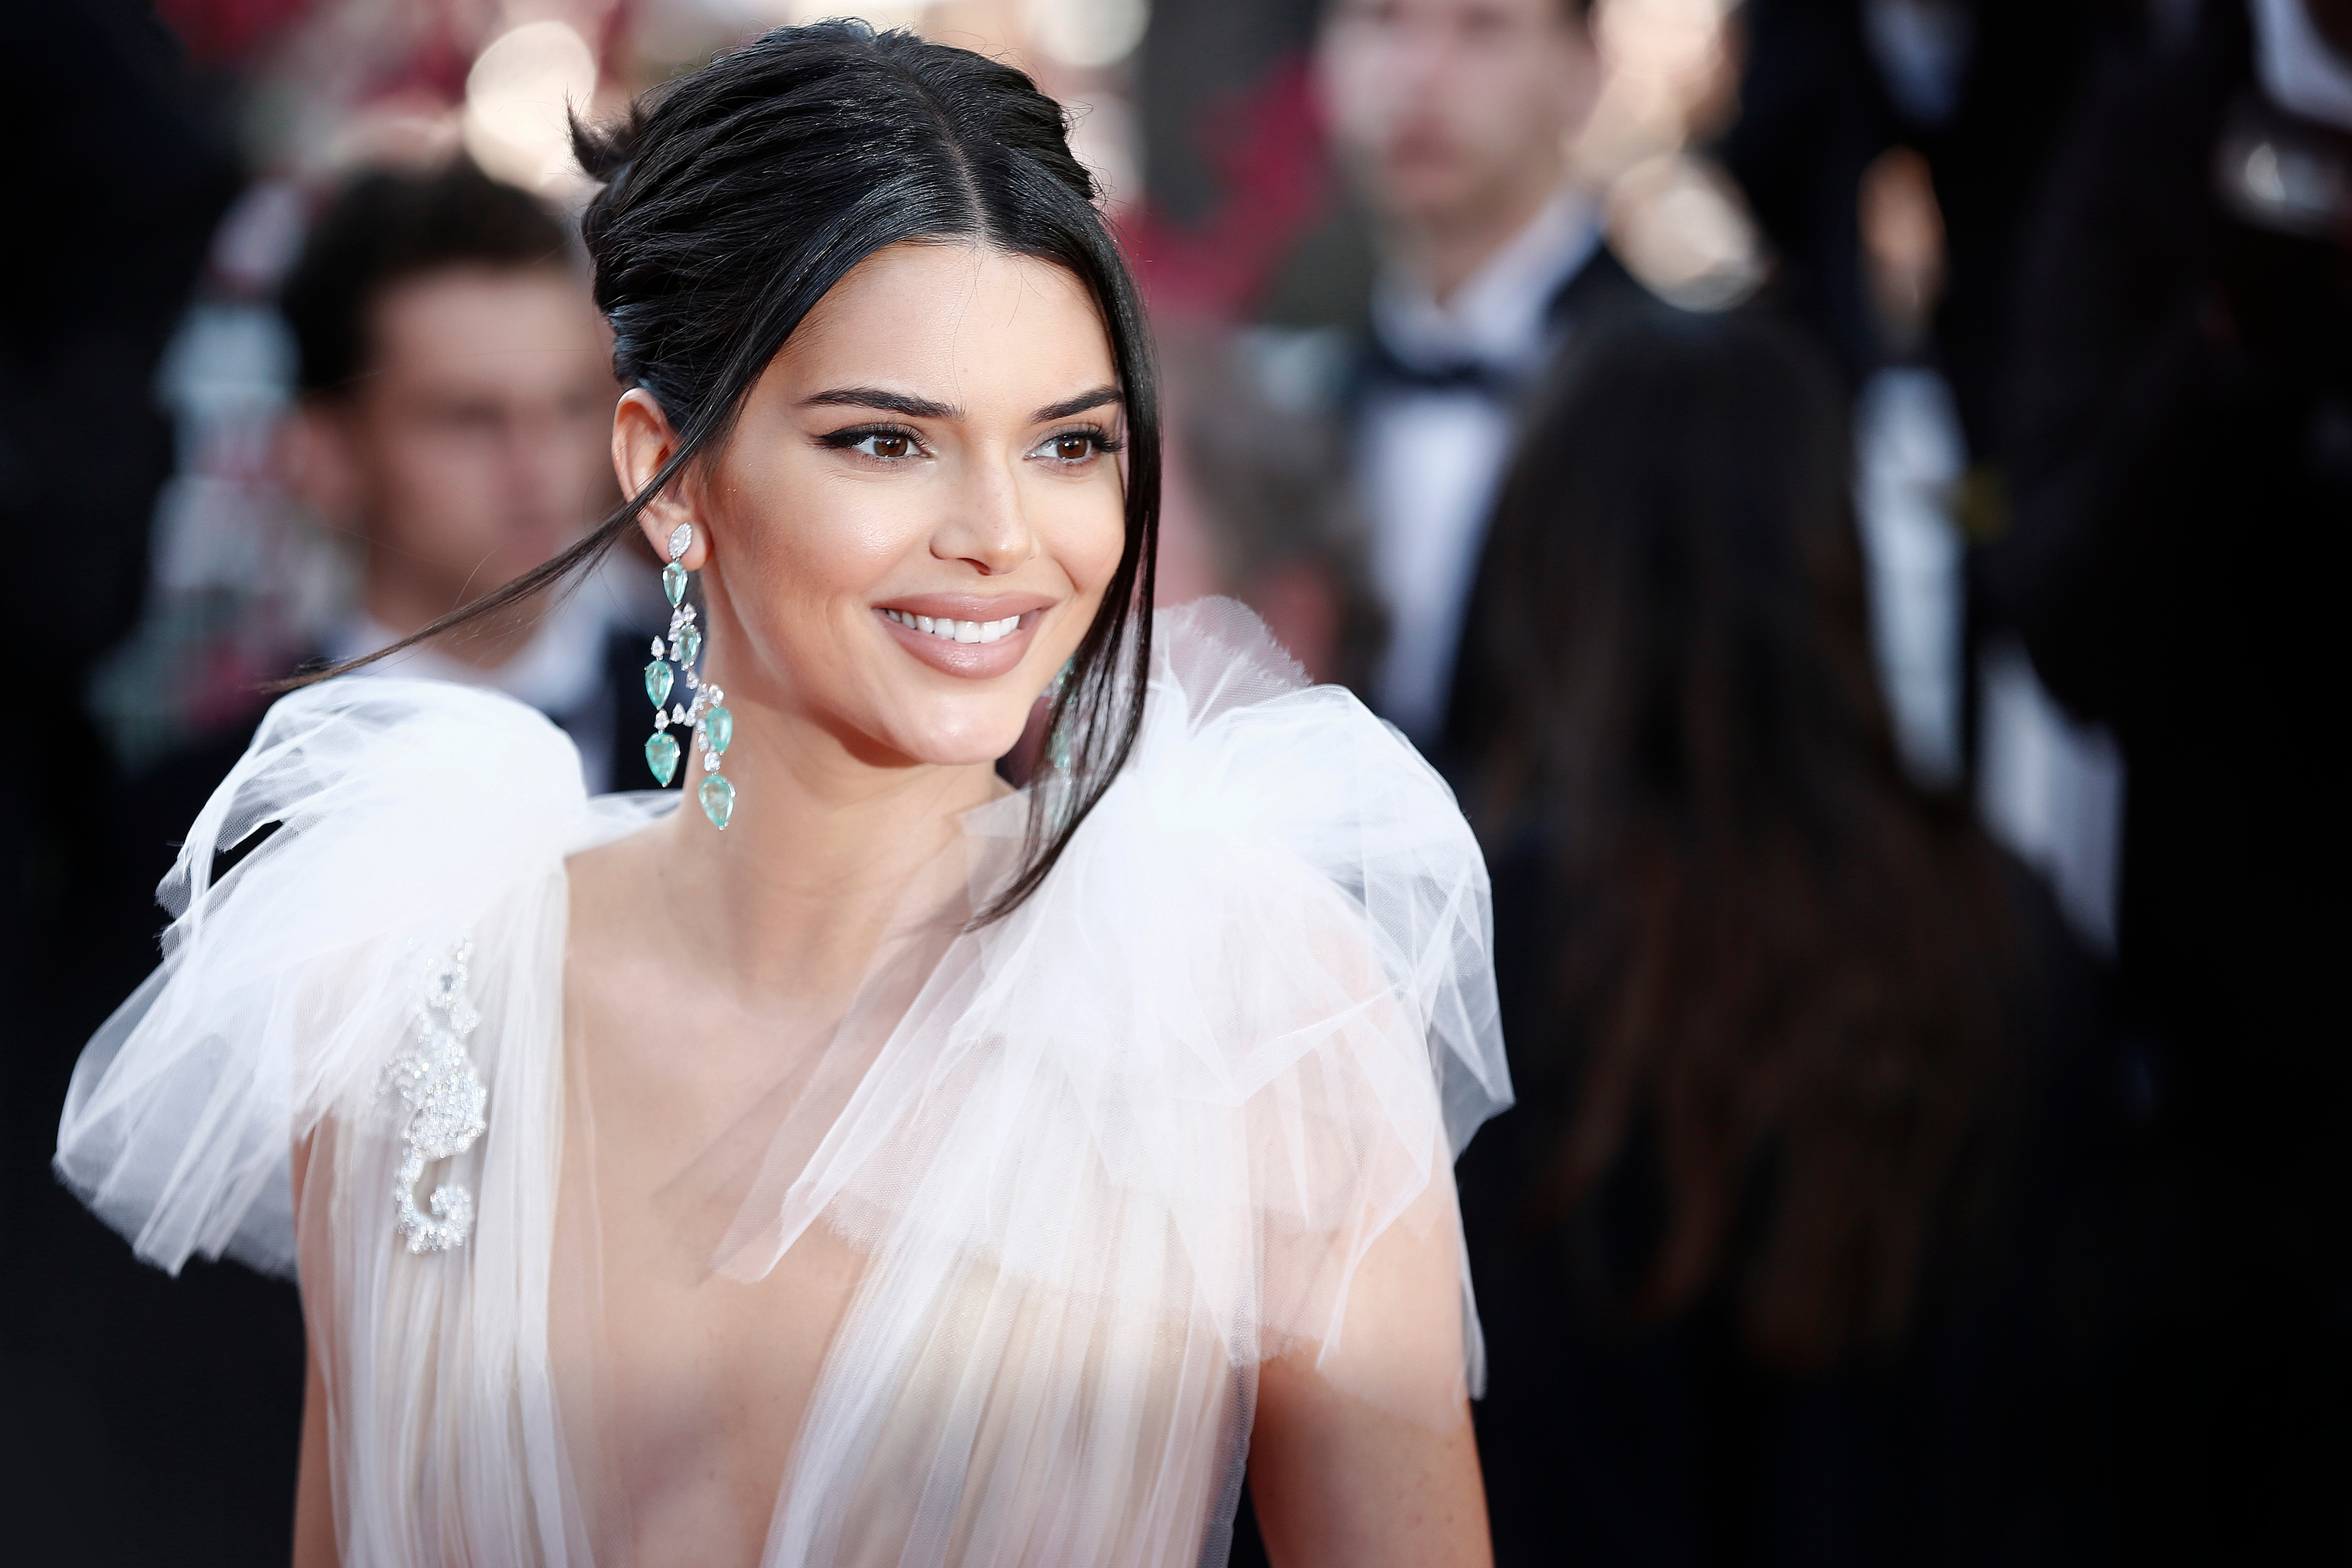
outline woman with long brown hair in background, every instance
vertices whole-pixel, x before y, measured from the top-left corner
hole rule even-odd
[[[1527,442],[1497,510],[1455,698],[1455,737],[1496,879],[1499,980],[1518,1107],[1483,1134],[1461,1167],[1465,1218],[1496,1380],[1478,1416],[1499,1561],[1670,1563],[2072,1561],[2088,1551],[2086,1386],[2064,1321],[2095,1275],[2077,1244],[2114,1147],[2096,974],[2071,948],[2046,899],[1990,845],[1959,802],[1927,795],[1903,775],[1873,677],[1841,391],[1806,342],[1768,319],[1658,314],[1583,344]]]

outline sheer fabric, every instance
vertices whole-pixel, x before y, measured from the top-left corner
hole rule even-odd
[[[1001,922],[964,928],[1016,862],[1028,805],[1016,795],[968,816],[961,842],[909,898],[848,1014],[815,1033],[779,1020],[773,1081],[656,1199],[715,1288],[777,1295],[776,1329],[822,1336],[813,1382],[775,1407],[784,1434],[762,1561],[772,1565],[1222,1563],[1263,1358],[1304,1354],[1336,1385],[1403,1416],[1444,1426],[1481,1373],[1450,1179],[1452,1155],[1508,1096],[1492,994],[1486,885],[1477,851],[1442,781],[1343,690],[1310,687],[1240,606],[1213,600],[1162,616],[1138,752],[1033,899]],[[163,895],[175,914],[162,966],[91,1041],[75,1075],[59,1138],[58,1171],[144,1258],[172,1270],[199,1252],[299,1274],[330,1400],[337,1525],[346,1563],[632,1562],[626,1402],[613,1393],[607,1314],[640,1310],[599,1260],[618,1178],[597,1155],[598,1103],[565,1037],[566,858],[646,824],[667,801],[585,795],[570,742],[530,710],[479,690],[381,680],[331,683],[284,699],[197,823]],[[487,1131],[415,1189],[466,1188],[475,1216],[461,1247],[415,1253],[394,1220],[410,1109],[388,1064],[448,1013],[447,964],[461,950]],[[216,855],[278,824],[215,882]],[[305,1150],[298,1205],[289,1151]]]

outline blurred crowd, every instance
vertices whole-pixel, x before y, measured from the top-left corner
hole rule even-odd
[[[2257,1563],[2352,1560],[2352,1061],[2321,1006],[2343,833],[2324,804],[2326,540],[2352,520],[2352,0],[967,0],[866,6],[770,0],[62,0],[1,12],[16,182],[0,308],[0,507],[24,549],[33,703],[0,811],[9,888],[0,1359],[10,1531],[78,1563],[284,1560],[304,1354],[292,1288],[223,1266],[147,1272],[48,1176],[58,1110],[79,1044],[155,960],[154,883],[285,675],[384,647],[554,553],[617,502],[605,450],[614,386],[571,217],[587,195],[563,130],[771,26],[847,12],[1018,60],[1063,101],[1150,297],[1171,416],[1160,599],[1229,594],[1253,605],[1312,676],[1349,685],[1451,780],[1487,852],[1516,1109],[1478,1134],[1458,1172],[1491,1380],[1475,1415],[1501,1564]],[[648,787],[631,760],[639,647],[663,612],[647,559],[381,668],[502,689],[571,731],[594,789]],[[1234,1561],[1263,1561],[1244,1505]]]

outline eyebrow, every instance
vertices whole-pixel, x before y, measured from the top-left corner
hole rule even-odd
[[[918,418],[960,419],[964,412],[955,406],[916,395],[871,387],[847,387],[822,391],[804,400],[803,406],[835,405],[882,409]]]
[[[803,401],[803,406],[843,406],[873,408],[894,412],[914,418],[953,420],[964,418],[964,411],[957,406],[912,395],[872,387],[844,387],[816,393]],[[1123,395],[1115,385],[1104,384],[1037,409],[1031,416],[1031,423],[1045,423],[1109,405],[1124,403]]]
[[[1038,409],[1032,414],[1032,423],[1045,423],[1107,405],[1123,403],[1123,395],[1115,385],[1105,384]]]

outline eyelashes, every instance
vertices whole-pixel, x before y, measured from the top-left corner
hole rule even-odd
[[[817,437],[819,445],[829,449],[853,451],[872,446],[859,454],[883,462],[899,462],[930,455],[919,432],[908,426],[887,423],[868,423],[828,432]],[[1086,441],[1092,449],[1086,458],[1053,458],[1055,463],[1072,467],[1096,457],[1115,455],[1125,449],[1126,442],[1104,426],[1090,423],[1068,427],[1045,436],[1028,454],[1033,457],[1067,442]]]
[[[919,434],[908,426],[888,424],[865,424],[826,433],[818,437],[819,445],[830,449],[852,450],[872,442],[877,449],[862,455],[886,461],[897,461],[925,454]],[[889,450],[880,449],[895,447],[900,449]]]
[[[1081,440],[1088,442],[1093,448],[1092,456],[1112,456],[1124,449],[1125,442],[1100,425],[1088,424],[1071,427],[1049,435],[1033,449],[1033,453],[1055,447],[1066,441]],[[1056,459],[1064,461],[1076,461],[1084,459]]]

